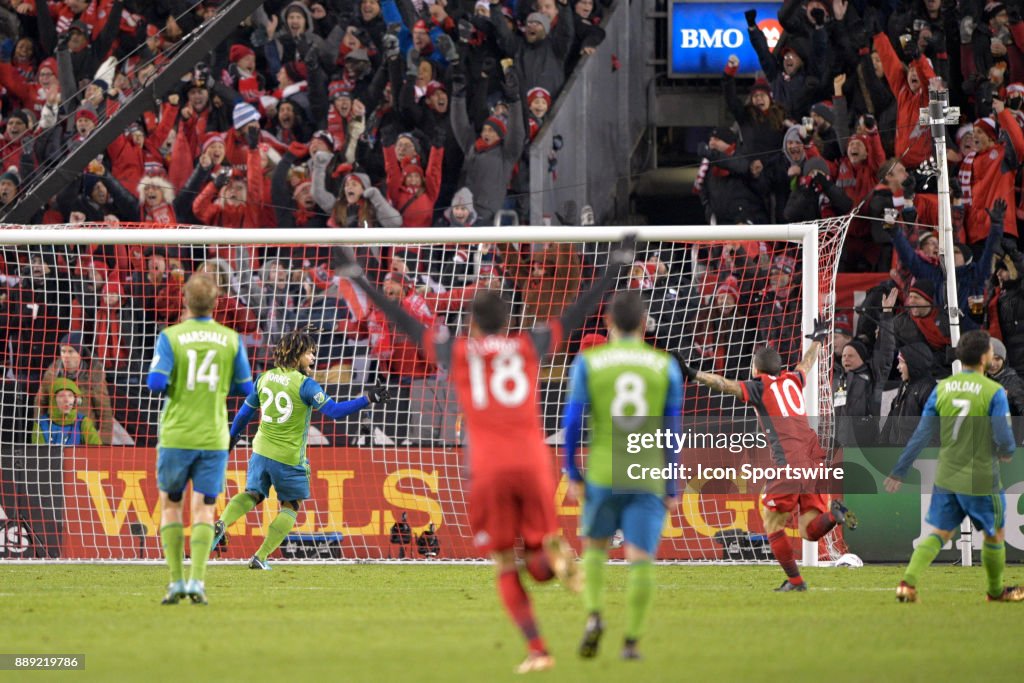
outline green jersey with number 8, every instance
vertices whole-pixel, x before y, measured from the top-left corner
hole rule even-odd
[[[251,380],[247,357],[236,332],[208,318],[198,318],[168,327],[161,332],[150,371],[168,375],[167,398],[160,418],[158,447],[193,450],[226,450],[229,443],[226,399],[234,384],[240,385]]]
[[[627,338],[588,349],[582,355],[590,404],[590,435],[587,458],[587,482],[601,486],[648,489],[659,494],[664,490],[664,482],[651,480],[641,481],[624,481],[621,475],[626,471],[620,462],[613,467],[613,458],[628,458],[629,462],[655,468],[664,467],[664,449],[642,447],[638,453],[627,453],[626,440],[630,434],[652,433],[663,426],[663,417],[670,387],[670,364],[674,363],[670,355],[634,338]]]

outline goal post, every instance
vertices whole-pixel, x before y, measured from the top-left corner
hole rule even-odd
[[[632,232],[641,244],[634,265],[619,287],[639,289],[649,310],[649,336],[657,346],[681,353],[688,362],[736,379],[746,375],[754,343],[779,345],[788,365],[800,353],[817,317],[832,318],[838,260],[849,218],[806,224],[763,226],[646,226],[312,229],[153,228],[149,226],[0,226],[6,343],[0,397],[0,521],[21,531],[0,546],[0,559],[160,561],[154,449],[161,402],[145,389],[145,372],[159,330],[181,319],[180,286],[188,274],[202,268],[217,278],[225,305],[217,313],[243,337],[256,373],[270,368],[272,346],[283,331],[302,324],[317,328],[319,351],[315,379],[339,400],[359,395],[380,376],[396,392],[397,400],[339,422],[314,418],[308,443],[312,494],[282,550],[289,558],[326,560],[475,559],[463,480],[466,453],[458,405],[444,372],[411,350],[355,286],[335,272],[337,246],[350,245],[374,278],[422,320],[466,332],[468,301],[482,287],[496,289],[513,302],[514,325],[523,329],[560,313],[603,268],[610,246]],[[659,559],[674,561],[746,561],[767,559],[750,550],[760,532],[757,492],[706,482],[689,483],[678,511],[667,522]],[[540,393],[545,432],[554,451],[563,443],[558,419],[567,394],[568,368],[579,349],[600,340],[602,321],[595,314],[544,364]],[[278,508],[273,496],[256,512],[228,529],[228,546],[213,557],[238,560],[253,553]],[[749,408],[688,386],[683,417],[705,425],[751,419]],[[804,386],[808,414],[818,416],[823,443],[831,438],[831,341]],[[254,424],[231,457],[224,500],[243,489]],[[836,558],[843,544],[836,531],[826,541],[802,545],[805,565]],[[555,502],[565,535],[575,538],[580,510],[566,500],[564,475]],[[76,383],[75,407],[55,418],[63,378]],[[787,294],[767,309],[779,277]]]

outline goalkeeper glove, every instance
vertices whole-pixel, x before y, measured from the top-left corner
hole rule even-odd
[[[378,377],[375,385],[368,389],[365,394],[370,404],[374,404],[386,402],[392,397],[387,387],[383,385],[382,380]]]
[[[828,338],[831,328],[831,321],[819,319],[815,318],[812,333],[805,336],[813,342],[824,343]]]

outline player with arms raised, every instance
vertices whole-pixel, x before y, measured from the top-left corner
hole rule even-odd
[[[805,376],[814,368],[821,345],[829,333],[830,323],[815,320],[813,333],[807,337],[813,341],[794,370],[783,371],[780,355],[773,347],[763,347],[754,353],[752,367],[752,380],[741,382],[730,380],[686,366],[682,368],[688,379],[733,396],[754,407],[768,438],[774,466],[812,467],[824,462],[827,457],[808,421],[803,396]],[[774,556],[788,577],[776,591],[807,591],[807,586],[801,575],[785,529],[791,517],[797,515],[801,538],[816,542],[838,525],[846,524],[851,529],[856,528],[856,517],[838,500],[833,500],[829,507],[827,495],[813,491],[816,482],[798,482],[776,479],[769,483],[761,497],[763,522]]]
[[[675,507],[677,492],[675,479],[627,481],[624,465],[659,468],[676,460],[674,448],[644,450],[628,457],[621,450],[629,433],[647,434],[665,428],[679,434],[682,403],[682,375],[674,357],[645,344],[642,337],[646,315],[643,301],[637,289],[615,293],[606,320],[612,341],[582,352],[572,364],[569,399],[563,421],[565,432],[565,468],[569,475],[571,495],[583,504],[582,530],[586,538],[583,559],[585,574],[584,602],[589,615],[579,653],[583,658],[595,657],[603,630],[601,614],[604,570],[611,538],[619,528],[623,531],[626,559],[631,563],[626,587],[627,621],[623,659],[638,659],[637,643],[654,595],[653,559],[659,543],[666,511]],[[588,450],[586,484],[574,458],[589,405],[591,437]]]
[[[568,588],[578,590],[579,577],[571,549],[558,534],[554,503],[556,480],[540,417],[537,385],[541,362],[573,328],[578,327],[633,258],[633,239],[628,239],[624,245],[612,252],[606,273],[556,320],[522,333],[509,333],[510,306],[498,293],[488,290],[478,292],[471,301],[470,337],[451,338],[446,327],[428,330],[366,280],[360,268],[349,260],[341,273],[354,279],[402,332],[426,351],[428,357],[447,367],[464,415],[469,457],[469,511],[476,547],[494,557],[500,599],[528,643],[528,656],[515,671],[522,673],[550,669],[554,664],[536,624],[531,603],[520,580],[515,550],[517,536],[523,539],[526,569],[536,581],[547,581],[557,576]]]
[[[218,295],[218,284],[207,274],[197,273],[192,275],[184,287],[184,300],[190,319],[164,329],[159,336],[147,380],[149,390],[167,394],[159,425],[157,473],[161,510],[161,541],[172,579],[162,604],[175,604],[187,596],[194,604],[206,604],[205,571],[214,536],[214,509],[217,498],[224,488],[229,440],[226,398],[230,392],[244,396],[252,391],[251,370],[245,349],[236,332],[215,322],[211,317]],[[190,554],[191,568],[189,582],[183,580],[183,555],[184,535],[182,511],[183,494],[188,481],[192,481]]]
[[[253,453],[248,464],[245,490],[232,498],[215,526],[214,547],[225,533],[225,529],[260,504],[269,494],[269,487],[273,485],[281,505],[279,513],[271,523],[264,541],[249,562],[249,569],[269,570],[268,557],[282,542],[295,524],[301,503],[310,496],[309,465],[306,455],[307,435],[313,411],[318,411],[335,420],[351,415],[371,404],[387,401],[390,397],[387,389],[378,383],[363,396],[349,401],[337,402],[327,396],[319,384],[311,377],[317,346],[309,330],[299,329],[284,335],[273,351],[275,367],[260,376],[232,423],[230,449],[234,448],[258,408],[261,412],[261,419],[252,446]]]
[[[916,548],[896,592],[899,602],[918,602],[917,588],[919,576],[932,562],[966,517],[984,534],[982,561],[988,580],[987,600],[992,601],[1015,602],[1024,601],[1024,587],[1003,586],[1005,518],[1006,499],[999,472],[999,460],[1008,461],[1016,448],[1009,422],[1009,406],[1005,389],[984,374],[994,355],[989,334],[982,330],[972,330],[961,337],[955,350],[964,370],[938,382],[926,403],[921,420],[885,484],[886,490],[893,494],[899,490],[912,464],[938,431],[941,439],[935,481],[925,521],[935,529]]]

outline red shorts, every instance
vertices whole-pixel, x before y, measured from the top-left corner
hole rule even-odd
[[[828,511],[829,507],[828,495],[814,493],[802,493],[774,494],[767,492],[761,495],[761,502],[764,508],[772,512],[789,513],[798,511],[803,512],[813,509],[823,513]]]
[[[468,501],[470,522],[474,535],[474,544],[480,551],[489,553],[514,548],[517,538],[522,537],[525,549],[540,548],[545,537],[556,532],[558,528],[554,503],[555,483],[550,472],[512,471],[484,480],[473,480]]]

